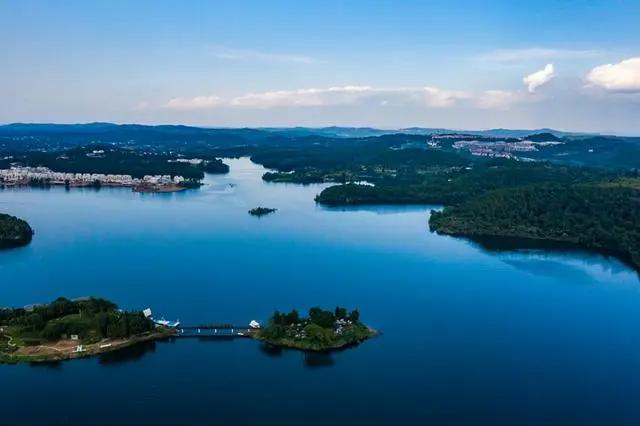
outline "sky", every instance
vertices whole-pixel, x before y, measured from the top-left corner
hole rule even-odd
[[[62,122],[170,123],[222,127],[299,126],[445,127],[454,129],[533,128],[549,127],[563,130],[640,135],[640,1],[538,0],[534,2],[493,0],[473,1],[385,1],[381,0],[319,1],[230,1],[160,0],[60,1],[0,0],[0,122]]]

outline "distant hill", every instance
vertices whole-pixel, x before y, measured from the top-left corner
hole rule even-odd
[[[299,137],[304,136],[322,136],[344,138],[371,137],[397,133],[421,135],[461,133],[502,138],[525,137],[534,134],[550,134],[557,137],[596,136],[591,134],[561,131],[547,128],[537,129],[507,129],[471,130],[440,128],[430,128],[414,127],[395,129],[380,129],[369,127],[343,127],[335,126],[315,128],[311,127],[296,127],[232,128],[214,128],[180,125],[159,125],[119,124],[100,122],[80,124],[26,123],[14,123],[0,126],[0,135],[14,134],[69,133],[102,133],[117,132],[115,133],[153,131],[161,133],[174,133],[205,134],[210,135],[214,133],[241,135],[249,139],[258,139],[270,137],[274,134],[281,136]]]
[[[548,142],[553,141],[557,142],[563,140],[560,138],[553,134],[548,132],[543,132],[545,133],[539,133],[533,134],[526,136],[526,139],[530,141],[537,142]]]
[[[493,129],[480,131],[414,127],[399,129],[379,129],[368,127],[333,127],[312,128],[302,127],[280,128],[211,128],[180,125],[153,125],[98,123],[79,124],[17,123],[0,126],[0,166],[5,167],[12,162],[12,153],[29,151],[60,151],[88,145],[116,145],[123,148],[166,154],[176,153],[196,157],[226,157],[249,156],[266,159],[276,158],[283,169],[306,163],[310,155],[318,155],[326,161],[335,162],[335,158],[349,159],[354,150],[365,150],[375,157],[381,149],[426,149],[430,135],[450,134],[448,138],[440,138],[438,149],[458,155],[471,155],[469,150],[463,152],[451,145],[457,140],[512,143],[524,138],[539,142],[560,142],[553,145],[541,145],[532,150],[516,155],[530,160],[543,160],[567,164],[630,168],[640,168],[640,138],[609,136],[563,132],[552,129],[515,130],[509,129]],[[282,166],[285,159],[288,166]]]

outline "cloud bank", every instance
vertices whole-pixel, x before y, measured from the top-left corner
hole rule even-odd
[[[213,95],[211,96],[199,96],[191,98],[174,98],[169,100],[165,105],[166,108],[179,110],[202,109],[210,108],[224,105],[225,101],[223,98]]]
[[[291,90],[280,90],[250,93],[225,99],[217,95],[201,96],[190,98],[173,98],[164,105],[165,108],[178,110],[207,109],[220,107],[235,108],[260,109],[305,107],[330,107],[354,105],[377,105],[385,107],[407,105],[421,106],[425,108],[440,109],[458,106],[482,109],[507,109],[516,104],[533,101],[538,98],[529,97],[524,90],[511,91],[501,90],[470,91],[445,89],[431,86],[414,87],[379,88],[366,85],[347,85],[324,88],[307,88]],[[546,84],[554,78],[555,73],[553,64],[548,64],[545,68],[524,77],[523,80],[529,93],[535,93],[538,88]]]
[[[615,64],[607,64],[598,66],[594,68],[587,74],[586,79],[590,85],[596,86],[612,92],[621,92],[640,93],[640,57],[636,57],[627,59]]]
[[[247,94],[227,99],[214,95],[189,98],[172,98],[163,107],[177,110],[208,109],[220,107],[262,109],[293,107],[329,107],[371,104],[386,106],[413,105],[436,109],[449,108],[455,106],[465,106],[486,109],[507,107],[523,100],[521,94],[514,92],[491,90],[477,93],[460,90],[451,90],[434,87],[406,88],[377,88],[369,86],[355,85],[348,85],[323,88],[308,88],[293,90],[281,90]]]

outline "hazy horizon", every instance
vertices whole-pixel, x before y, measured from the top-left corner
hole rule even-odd
[[[612,134],[640,134],[640,38],[635,17],[640,16],[640,3],[584,0],[565,3],[545,0],[530,5],[497,0],[487,3],[467,1],[401,2],[307,2],[293,6],[287,2],[193,2],[178,5],[170,1],[101,3],[32,1],[0,3],[0,52],[5,60],[0,81],[0,95],[4,101],[0,122],[106,122],[152,124],[171,123],[209,127],[317,127],[336,126],[390,128],[422,127],[462,129],[526,129],[549,128]]]
[[[640,136],[640,132],[631,132],[627,133],[621,132],[583,132],[572,129],[544,127],[530,128],[503,127],[481,128],[461,128],[437,126],[430,126],[412,125],[400,127],[379,126],[370,124],[356,125],[340,125],[332,124],[305,126],[299,125],[264,125],[260,126],[240,125],[233,126],[192,124],[176,122],[141,123],[137,122],[99,121],[71,122],[23,122],[18,121],[1,123],[0,126],[21,125],[81,125],[102,124],[125,125],[160,126],[182,126],[206,129],[228,129],[232,130],[249,129],[282,129],[282,130],[299,128],[304,129],[325,129],[329,128],[362,129],[366,128],[377,130],[386,131],[416,129],[427,129],[448,130],[460,132],[482,132],[503,130],[508,131],[538,131],[551,130],[563,133],[605,135],[627,137],[636,137]]]

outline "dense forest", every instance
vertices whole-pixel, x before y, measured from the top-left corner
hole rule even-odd
[[[576,243],[584,247],[603,250],[616,255],[632,263],[640,270],[640,181],[626,180],[618,183],[566,185],[549,184],[499,190],[488,193],[461,205],[447,208],[441,212],[432,212],[430,222],[431,228],[439,233],[468,236],[493,236],[516,237]]]
[[[19,247],[28,244],[31,240],[33,235],[33,231],[29,224],[25,221],[16,217],[9,215],[0,213],[0,249],[5,248]]]
[[[401,181],[394,179],[381,179],[375,186],[350,184],[332,186],[325,189],[317,196],[316,201],[322,204],[333,206],[341,205],[374,204],[434,204],[455,205],[489,191],[503,188],[520,186],[546,182],[570,184],[613,180],[619,177],[622,173],[598,169],[557,165],[541,162],[522,162],[514,160],[496,159],[467,168],[453,168],[428,172],[415,176],[413,180]]]
[[[132,149],[117,148],[101,145],[90,145],[63,151],[47,152],[28,152],[14,153],[7,159],[0,161],[0,168],[16,163],[26,166],[36,167],[43,166],[57,172],[77,173],[123,174],[130,175],[135,178],[141,178],[146,175],[161,175],[182,176],[186,179],[199,180],[204,177],[204,172],[213,173],[227,173],[229,169],[221,160],[214,157],[205,160],[199,164],[193,164],[177,161],[181,158],[175,155],[154,153]]]
[[[59,298],[49,304],[33,306],[29,311],[23,308],[11,309],[0,309],[0,325],[7,327],[11,330],[11,334],[14,339],[24,342],[56,341],[63,336],[77,335],[85,343],[91,343],[106,338],[125,338],[154,330],[155,325],[140,312],[127,312],[118,310],[116,305],[104,299],[95,298],[73,301],[63,298]]]

